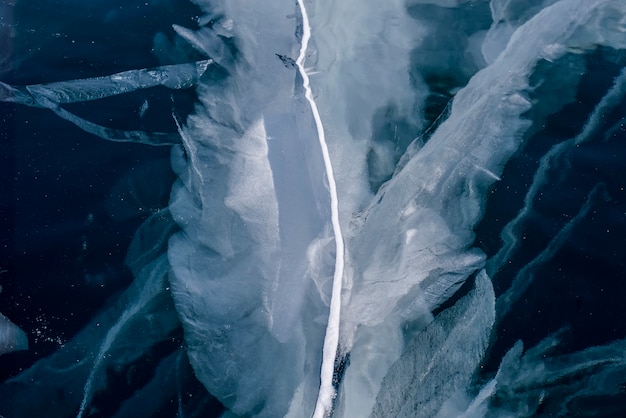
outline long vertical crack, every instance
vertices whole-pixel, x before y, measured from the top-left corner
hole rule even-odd
[[[320,376],[320,386],[313,418],[322,418],[330,415],[335,395],[335,391],[332,382],[335,359],[337,353],[339,337],[339,327],[341,304],[341,295],[344,266],[344,243],[339,220],[338,198],[335,179],[325,136],[324,128],[319,111],[313,96],[308,75],[304,67],[304,63],[311,34],[307,12],[303,0],[297,0],[301,12],[303,31],[300,51],[296,63],[303,80],[303,87],[315,121],[319,142],[323,157],[328,182],[331,207],[331,218],[336,247],[336,256],[329,315],[323,347],[323,355]]]

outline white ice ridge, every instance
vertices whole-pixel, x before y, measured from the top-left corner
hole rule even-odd
[[[297,0],[302,18],[303,31],[300,51],[296,63],[303,80],[303,87],[305,91],[305,96],[310,105],[315,122],[325,167],[328,182],[331,205],[331,215],[333,232],[336,246],[336,258],[328,322],[324,340],[319,392],[313,416],[315,418],[322,418],[330,414],[335,393],[332,383],[335,359],[338,347],[341,298],[344,264],[344,243],[339,220],[338,199],[336,185],[322,121],[310,87],[310,81],[304,66],[308,44],[311,34],[307,11],[302,0]]]

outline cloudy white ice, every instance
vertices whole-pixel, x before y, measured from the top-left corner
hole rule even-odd
[[[538,255],[510,279],[508,288],[495,292],[490,278],[509,262],[520,238],[516,225],[532,210],[533,197],[560,157],[604,128],[601,115],[624,107],[626,69],[618,73],[578,135],[544,152],[518,215],[502,230],[500,251],[491,258],[477,247],[475,229],[485,214],[485,203],[511,157],[524,148],[548,116],[569,104],[583,74],[571,70],[571,59],[599,50],[612,51],[622,68],[626,62],[626,2],[622,0],[490,0],[393,0],[374,2],[312,0],[251,2],[195,0],[204,13],[197,28],[174,27],[177,34],[204,56],[203,60],[88,79],[27,86],[0,85],[0,97],[5,101],[46,108],[104,140],[171,146],[171,165],[177,176],[167,210],[149,218],[137,232],[127,258],[135,280],[122,296],[62,349],[3,384],[0,394],[26,400],[34,390],[28,382],[39,381],[56,405],[54,416],[94,417],[93,392],[107,388],[107,369],[126,367],[182,324],[185,353],[198,380],[226,408],[225,417],[526,417],[545,410],[564,415],[570,402],[594,396],[619,396],[626,369],[626,339],[562,355],[557,352],[561,332],[524,351],[522,340],[512,346],[491,377],[480,373],[496,338],[495,331],[531,284],[535,266],[548,260],[606,191],[601,183],[591,189],[579,213],[561,228]],[[179,135],[109,129],[68,112],[62,104],[97,99],[157,85],[175,89],[195,87],[199,101],[190,117],[181,120],[174,110]],[[151,383],[122,403],[115,416],[153,416],[142,397],[175,392],[176,381],[167,377],[179,360],[163,358]],[[23,332],[1,315],[0,352],[26,348]],[[535,97],[544,73],[561,74],[544,97]],[[30,413],[13,409],[14,416],[40,416],[43,400]],[[587,385],[575,382],[583,374]]]

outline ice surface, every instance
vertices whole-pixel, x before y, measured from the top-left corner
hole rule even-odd
[[[561,2],[543,11],[516,31],[506,48],[493,64],[477,73],[455,97],[449,117],[438,129],[429,141],[379,192],[377,201],[359,215],[363,222],[348,242],[350,287],[348,297],[344,298],[344,344],[351,348],[350,363],[342,388],[345,411],[360,410],[371,396],[375,395],[387,368],[403,353],[403,343],[398,334],[404,323],[422,317],[451,296],[469,274],[479,268],[484,260],[478,252],[470,248],[473,239],[472,226],[480,219],[482,202],[490,184],[498,178],[503,164],[521,144],[522,134],[530,125],[521,116],[533,106],[525,96],[531,71],[540,59],[541,44],[581,42],[576,26],[586,19],[579,17],[583,6],[589,15],[604,14],[603,6],[611,7],[610,2],[587,3]],[[572,16],[572,21],[562,20],[564,15]],[[406,230],[420,231],[406,236]],[[589,37],[594,40],[602,37],[594,34]],[[555,17],[558,23],[548,25]],[[383,291],[386,298],[378,297]]]
[[[562,160],[581,144],[592,139],[593,135],[597,135],[597,131],[602,128],[602,116],[618,105],[626,93],[626,70],[622,70],[619,76],[614,80],[614,84],[610,91],[605,95],[589,117],[582,132],[575,137],[556,145],[541,158],[539,166],[534,175],[532,183],[524,199],[524,205],[513,220],[508,223],[503,229],[501,235],[504,244],[496,255],[489,260],[488,267],[491,271],[497,271],[508,261],[518,244],[516,233],[520,223],[531,212],[533,203],[542,184],[547,181],[549,171],[558,171],[566,167],[560,167],[559,160]]]
[[[178,414],[183,415],[181,387],[173,378],[187,357],[199,382],[228,410],[225,416],[279,417],[430,416],[529,416],[541,410],[559,415],[585,407],[595,398],[621,395],[624,367],[623,340],[570,353],[558,353],[560,336],[549,338],[524,353],[521,342],[514,346],[489,376],[478,377],[486,354],[493,348],[494,329],[529,287],[537,270],[546,264],[606,197],[606,184],[594,184],[576,215],[560,224],[544,247],[500,288],[497,303],[489,274],[505,268],[522,234],[515,225],[529,216],[540,189],[570,151],[604,132],[603,115],[618,112],[624,97],[624,71],[590,112],[580,134],[542,150],[518,213],[502,231],[502,250],[490,260],[477,246],[475,230],[494,184],[505,179],[503,168],[550,116],[574,101],[587,52],[598,48],[625,50],[624,26],[626,6],[622,0],[498,1],[389,1],[381,3],[314,1],[226,2],[196,1],[206,15],[195,20],[199,27],[172,26],[174,33],[207,59],[195,63],[136,70],[98,78],[20,87],[0,84],[3,101],[46,108],[101,138],[128,140],[152,145],[171,144],[171,166],[176,175],[168,209],[154,213],[137,232],[127,262],[136,279],[130,288],[62,349],[1,386],[0,396],[24,400],[38,393],[31,380],[45,381],[42,400],[58,402],[57,416],[97,414],[102,395],[114,385],[113,371],[133,369],[144,355],[179,331],[184,337],[184,349],[165,353],[141,389],[120,404],[116,416],[131,416],[160,390],[178,400]],[[96,125],[65,110],[62,104],[99,98],[157,85],[175,89],[195,86],[199,101],[189,119],[174,118],[179,128],[174,140],[140,131],[122,132]],[[561,75],[551,86],[541,86],[542,76],[551,71]],[[24,412],[37,417],[42,406],[28,404]],[[611,133],[621,131],[620,122],[612,119]]]
[[[490,278],[482,270],[476,277],[476,287],[454,305],[440,314],[408,343],[401,357],[392,365],[384,379],[371,415],[373,417],[434,417],[445,401],[461,388],[466,387],[472,374],[482,358],[489,342],[489,337],[495,317],[495,298]],[[366,411],[350,410],[350,414],[359,414]],[[364,399],[365,404],[370,402]]]
[[[207,388],[235,413],[246,414],[251,411],[260,416],[283,416],[295,391],[304,381],[311,413],[319,380],[319,368],[305,366],[320,361],[325,322],[311,322],[319,316],[327,317],[328,308],[314,284],[320,279],[310,276],[326,269],[308,265],[310,250],[331,234],[329,196],[325,178],[324,163],[317,139],[316,127],[297,70],[278,56],[295,57],[301,46],[294,35],[297,25],[292,4],[277,4],[241,13],[246,6],[229,3],[236,17],[233,33],[241,39],[246,62],[237,66],[224,83],[200,89],[202,106],[181,131],[186,157],[179,153],[173,154],[173,164],[181,179],[173,191],[170,209],[183,231],[170,239],[168,254],[172,270],[172,293],[184,326],[190,360],[199,378]],[[280,358],[283,367],[277,369],[273,363]]]
[[[8,319],[7,317],[0,313],[0,355],[1,355],[15,351],[24,350],[28,350],[28,338],[25,332],[19,327]],[[0,292],[3,290],[0,286]],[[0,271],[5,272],[4,270],[0,269]]]
[[[337,174],[337,187],[339,196],[340,218],[344,226],[350,223],[353,213],[367,205],[372,196],[371,185],[377,187],[393,173],[394,161],[403,150],[398,144],[401,138],[397,129],[409,126],[411,140],[422,124],[419,114],[424,92],[412,88],[409,72],[411,51],[426,32],[410,18],[402,1],[395,0],[365,7],[361,2],[349,1],[336,2],[323,0],[308,6],[313,37],[311,44],[315,49],[305,63],[312,68],[311,83],[325,128],[331,158]],[[375,132],[372,119],[379,114],[394,116],[387,121],[391,135]]]
[[[0,355],[14,351],[23,350],[28,350],[28,339],[26,333],[2,314],[0,314]]]
[[[491,397],[499,398],[498,406],[482,408],[484,417],[524,417],[542,414],[557,416],[567,416],[573,414],[611,416],[619,412],[620,392],[625,380],[624,373],[626,367],[625,340],[618,340],[603,346],[592,347],[578,352],[563,354],[558,354],[559,343],[565,332],[561,330],[524,353],[522,341],[518,341],[504,357],[494,381],[488,384]],[[477,400],[485,405],[490,397],[478,396]],[[477,409],[477,405],[472,406]]]
[[[135,271],[136,279],[132,286],[111,306],[96,317],[87,327],[50,357],[38,362],[18,376],[6,382],[0,390],[0,399],[13,399],[10,404],[3,403],[3,413],[12,416],[44,416],[53,417],[88,416],[98,409],[92,403],[95,394],[112,383],[111,370],[132,372],[141,362],[143,356],[158,344],[171,338],[179,324],[165,288],[165,279],[168,267],[166,259],[162,252],[157,258],[149,257],[143,259],[142,268]],[[96,346],[94,351],[84,348]],[[138,249],[142,244],[135,242]],[[157,239],[151,244],[156,246]]]

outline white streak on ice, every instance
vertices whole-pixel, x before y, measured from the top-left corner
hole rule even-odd
[[[146,306],[158,295],[162,292],[165,275],[160,273],[167,270],[164,260],[160,260],[152,269],[149,277],[144,281],[136,281],[134,286],[142,286],[140,292],[135,299],[132,299],[115,324],[112,325],[101,344],[99,350],[94,359],[94,363],[91,369],[83,390],[83,397],[76,418],[82,418],[90,412],[87,409],[93,397],[94,391],[98,389],[97,383],[98,374],[106,364],[107,359],[110,355],[110,350],[115,348],[116,341],[127,328],[126,327],[132,324],[137,315],[141,315]]]
[[[303,80],[303,87],[305,91],[305,96],[309,103],[315,122],[326,171],[330,197],[332,226],[335,239],[336,249],[335,269],[334,274],[328,322],[324,341],[319,393],[313,417],[320,418],[330,414],[335,393],[332,383],[334,368],[334,363],[338,347],[341,300],[340,301],[342,287],[344,264],[344,243],[339,221],[339,212],[337,190],[328,148],[325,137],[324,129],[319,112],[310,87],[310,81],[304,66],[308,44],[311,34],[307,11],[302,0],[297,0],[301,12],[303,29],[301,47],[296,63]]]
[[[486,174],[493,179],[497,181],[501,181],[501,178],[492,171],[484,167],[477,165],[475,165],[476,169]]]

